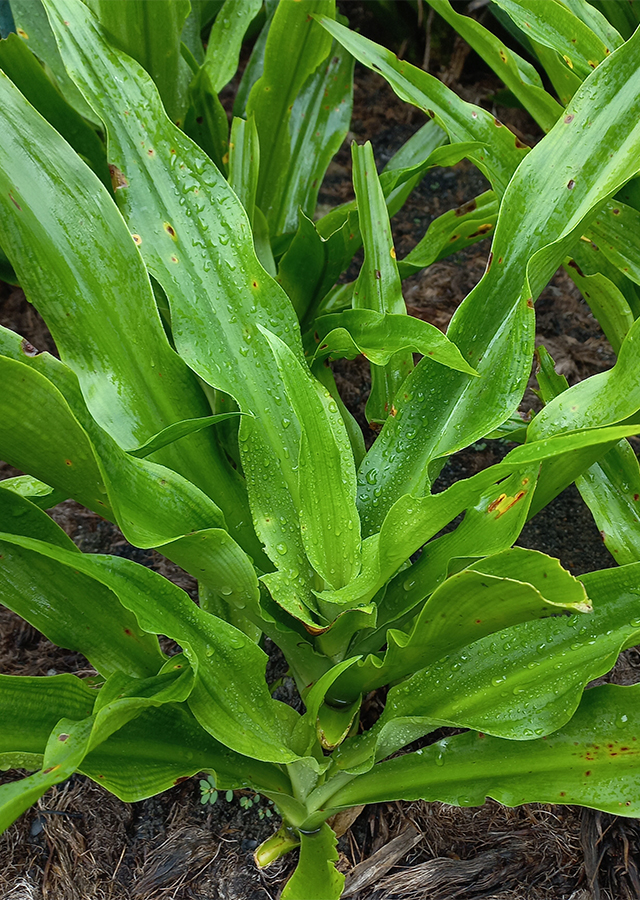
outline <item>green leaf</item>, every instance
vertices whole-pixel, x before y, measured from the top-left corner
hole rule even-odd
[[[134,802],[152,796],[201,771],[214,771],[215,783],[219,789],[251,788],[276,793],[291,791],[288,779],[277,766],[234,753],[206,732],[182,703],[144,710],[139,716],[125,725],[87,755],[78,769],[125,802]]]
[[[144,0],[88,0],[88,4],[115,45],[138,61],[152,77],[157,87],[169,117],[179,125],[183,121],[186,105],[186,94],[190,73],[181,55],[180,48],[182,30],[190,9],[189,0],[155,0],[151,6]]]
[[[601,252],[628,278],[640,285],[640,240],[638,236],[638,229],[640,225],[640,212],[632,207],[613,199],[607,205],[600,216],[591,225],[589,232]]]
[[[382,315],[389,314],[406,315],[406,308],[402,294],[400,278],[398,273],[389,218],[377,173],[372,148],[370,142],[360,147],[352,142],[353,179],[359,216],[359,223],[364,245],[364,261],[354,288],[353,299],[354,309],[372,310]],[[389,415],[397,392],[404,380],[413,369],[413,358],[411,353],[405,350],[394,354],[383,368],[372,364],[371,371],[372,385],[365,412],[368,420],[383,423]]]
[[[193,682],[191,669],[180,672],[172,671],[141,681],[116,673],[105,685],[98,696],[94,713],[87,718],[77,721],[63,717],[53,729],[44,751],[41,771],[20,781],[0,786],[0,831],[4,829],[53,785],[67,779],[79,766],[91,748],[97,746],[103,741],[146,708],[182,700]],[[100,705],[100,698],[104,693],[106,701],[105,705]]]
[[[188,92],[189,103],[185,117],[183,131],[203,149],[221,172],[226,172],[226,162],[228,158],[229,142],[229,127],[226,113],[211,82],[209,71],[204,66],[197,71],[190,84]]]
[[[48,354],[24,355],[19,336],[0,331],[6,349],[23,358],[23,364],[8,359],[4,369],[5,396],[9,402],[6,421],[15,421],[16,427],[3,431],[5,457],[57,487],[67,487],[66,496],[73,496],[105,515],[115,518],[129,541],[140,547],[162,547],[165,554],[216,590],[223,591],[231,602],[257,609],[258,583],[251,561],[229,534],[220,527],[225,524],[218,507],[195,487],[176,473],[148,461],[134,459],[117,445],[88,415],[74,375],[66,366]],[[39,429],[27,429],[23,423],[38,422],[42,409],[47,409],[51,419],[50,437],[55,440],[56,454],[42,442]],[[71,412],[70,405],[90,434],[90,439]],[[244,534],[255,535],[246,521]],[[53,384],[53,380],[63,390],[64,397]]]
[[[53,519],[26,498],[10,490],[5,491],[5,480],[0,482],[0,488],[5,492],[0,495],[0,532],[9,532],[26,536],[49,542],[68,550],[79,552],[73,542]]]
[[[640,593],[640,563],[588,574],[580,578],[593,605],[592,614],[529,621],[483,638],[423,669],[390,691],[383,714],[372,730],[365,735],[346,741],[337,752],[344,753],[344,766],[349,769],[370,758],[374,747],[379,760],[403,745],[441,725],[467,727],[512,740],[527,740],[550,733],[564,726],[574,714],[586,683],[610,670],[622,649],[635,645],[640,635],[638,600]]]
[[[294,102],[289,123],[291,146],[286,182],[278,199],[278,207],[271,220],[273,234],[285,234],[297,230],[299,209],[310,219],[314,216],[318,193],[330,162],[341,146],[347,134],[351,118],[353,99],[353,75],[354,59],[341,45],[334,41],[327,56],[308,78]]]
[[[22,287],[44,317],[62,357],[77,374],[86,402],[97,421],[124,447],[141,445],[161,428],[186,418],[209,414],[205,397],[191,372],[170,347],[161,324],[145,268],[134,243],[106,190],[58,134],[34,111],[4,75],[0,79],[1,115],[4,138],[0,154],[1,203],[5,211],[1,226],[2,243],[19,276]],[[170,446],[158,459],[190,477],[206,490],[213,484],[222,488],[234,483],[234,475],[211,434],[192,435],[179,449]]]
[[[279,3],[270,26],[266,43],[262,75],[253,86],[247,104],[247,116],[254,115],[260,142],[261,160],[256,202],[266,215],[271,231],[275,234],[279,219],[280,198],[287,190],[291,152],[291,139],[288,127],[294,102],[308,78],[330,53],[331,39],[311,17],[312,13],[320,12],[331,16],[335,15],[335,0],[299,0],[295,2]]]
[[[576,480],[576,485],[592,513],[605,543],[619,566],[640,560],[640,466],[634,450],[627,441],[622,441]]]
[[[549,131],[562,112],[562,108],[544,89],[536,69],[503,44],[500,40],[473,18],[461,15],[453,10],[448,0],[427,0],[430,4],[470,45],[491,67],[505,85],[523,105],[545,131]]]
[[[325,823],[315,832],[308,834],[300,831],[300,858],[296,870],[285,886],[281,895],[281,900],[297,900],[304,897],[321,897],[325,900],[340,900],[344,883],[344,875],[336,870],[333,864],[339,857],[336,849],[337,839],[331,828]]]
[[[421,108],[448,134],[451,142],[480,142],[485,146],[476,150],[470,157],[491,182],[497,193],[502,194],[521,160],[528,150],[516,137],[487,111],[463,101],[434,77],[404,61],[399,61],[394,54],[332,20],[325,17],[319,20],[323,27],[339,41],[362,63],[382,75],[401,99]]]
[[[254,119],[250,117],[248,121],[235,117],[232,123],[229,151],[229,183],[237,195],[245,210],[250,223],[253,224],[256,194],[260,160],[260,151],[258,137]]]
[[[111,181],[104,146],[93,129],[81,115],[65,100],[47,77],[43,68],[29,48],[27,41],[22,40],[15,34],[10,34],[7,39],[0,42],[0,65],[5,73],[33,106],[69,143],[84,160],[88,163],[107,189],[111,189]]]
[[[360,543],[359,520],[355,502],[356,477],[352,452],[338,407],[326,390],[311,377],[303,375],[294,356],[284,343],[265,330],[265,336],[270,344],[281,379],[283,391],[288,394],[290,403],[302,426],[299,464],[300,526],[306,554],[315,569],[330,586],[337,589],[348,583],[360,570]],[[285,545],[278,553],[285,556],[287,549]]]
[[[0,715],[3,725],[0,735],[0,768],[23,767],[19,757],[40,758],[34,767],[39,769],[50,733],[61,718],[81,720],[91,715],[97,694],[95,689],[91,689],[78,677],[68,674],[42,677],[0,675]]]
[[[574,258],[565,263],[565,270],[582,294],[615,352],[618,353],[623,342],[634,321],[634,316],[627,300],[618,287],[603,273],[586,274],[579,265],[584,253],[580,247],[576,247],[573,252]]]
[[[38,553],[55,577],[68,577],[71,568],[81,577],[106,586],[117,595],[121,604],[135,615],[141,629],[151,634],[163,634],[176,640],[183,648],[197,675],[196,684],[188,699],[190,707],[204,728],[232,749],[258,759],[288,763],[298,756],[288,748],[287,741],[298,716],[290,707],[271,699],[264,677],[267,656],[237,628],[197,607],[184,591],[153,571],[126,559],[98,555],[74,554],[26,538],[4,537],[20,548],[31,550],[30,557]],[[122,615],[112,614],[114,625]]]
[[[111,512],[102,474],[96,462],[91,442],[61,393],[46,377],[28,365],[0,355],[0,380],[4,389],[0,393],[0,414],[5,426],[0,437],[0,446],[3,459],[40,479],[68,497],[72,496],[87,507],[109,518]],[[48,442],[44,443],[40,418],[46,409],[47,434]]]
[[[233,108],[233,117],[246,117],[246,108],[248,97],[256,81],[261,77],[264,67],[264,60],[266,43],[272,20],[280,0],[264,0],[265,16],[265,22],[255,43],[249,60],[244,70],[236,95]]]
[[[303,580],[311,577],[298,527],[296,508],[300,430],[294,412],[281,407],[280,385],[269,344],[259,325],[278,336],[292,347],[302,363],[303,358],[296,317],[284,293],[259,265],[254,252],[248,221],[233,191],[219,173],[178,130],[167,122],[146,76],[133,63],[105,46],[82,2],[58,2],[51,13],[67,64],[106,122],[114,163],[127,172],[128,186],[117,193],[130,227],[141,237],[140,249],[152,274],[162,285],[170,302],[174,337],[178,351],[206,382],[236,398],[241,409],[256,416],[251,426],[243,422],[239,433],[241,458],[251,494],[254,526],[274,562],[282,562],[278,545],[289,546],[302,561]],[[121,115],[125,100],[131,116]],[[64,21],[74,21],[73,30],[64,26]],[[160,219],[169,229],[156,227]],[[208,274],[215,267],[216,279]],[[175,164],[160,164],[175,158]],[[199,197],[207,195],[207,205]]]
[[[10,491],[28,500],[41,509],[50,509],[68,498],[64,491],[57,491],[50,486],[28,475],[24,475],[0,480],[0,489]]]
[[[460,806],[482,805],[488,796],[509,807],[532,802],[582,805],[618,815],[637,817],[640,813],[639,793],[640,783],[637,742],[640,738],[638,707],[639,686],[624,687],[607,684],[585,692],[577,712],[562,729],[540,740],[511,742],[472,732],[444,739],[424,749],[382,763],[336,792],[326,806],[349,808],[358,804],[422,799]]]
[[[160,449],[186,436],[197,432],[210,426],[243,415],[239,411],[191,419],[187,419],[169,426],[148,440],[143,446],[127,451],[130,455],[139,458],[145,458]]]
[[[235,0],[226,0],[215,20],[209,35],[204,65],[210,80],[213,91],[217,94],[232,79],[236,72],[242,43],[246,30],[261,8],[263,0],[248,0],[240,8]]]
[[[498,199],[493,191],[487,191],[460,207],[450,210],[433,220],[424,236],[407,256],[398,262],[398,267],[401,277],[404,278],[463,248],[492,235],[497,217],[499,205]]]
[[[450,654],[485,636],[526,621],[558,615],[562,609],[568,612],[590,612],[591,608],[582,585],[566,572],[557,561],[535,551],[513,548],[488,557],[449,577],[430,595],[408,632],[390,628],[385,635],[388,646],[384,656],[369,657],[343,678],[342,683],[348,686],[348,694],[363,693],[406,676],[445,655]]]
[[[317,347],[313,358],[314,362],[328,357],[352,359],[361,354],[378,366],[385,365],[399,350],[408,350],[428,356],[444,365],[469,374],[475,374],[475,370],[465,361],[457,347],[449,341],[441,331],[429,323],[406,315],[377,312],[369,309],[351,309],[343,312],[320,317],[315,322]]]
[[[378,530],[387,510],[400,494],[424,492],[428,461],[456,450],[492,430],[516,408],[523,393],[533,349],[533,301],[603,202],[621,186],[640,165],[640,125],[632,111],[640,100],[638,36],[615,51],[594,71],[575,96],[564,117],[521,163],[503,198],[487,272],[458,309],[447,333],[482,377],[473,380],[423,359],[405,383],[395,417],[390,417],[359,470],[359,503],[365,536]],[[385,473],[380,496],[374,496],[366,476],[373,471]],[[614,119],[618,124],[608,133],[609,152],[602,158],[602,132],[592,130],[596,122],[608,130]]]
[[[548,0],[543,11],[539,4],[530,0],[495,0],[496,4],[507,13],[520,28],[532,39],[560,53],[569,69],[584,77],[588,76],[609,53],[623,44],[622,38],[611,29],[609,37],[614,39],[609,46],[586,24],[559,0]]]
[[[18,35],[25,41],[33,52],[50,70],[61,93],[81,116],[97,124],[98,120],[78,89],[66,72],[41,0],[12,0],[11,9]]]
[[[638,344],[640,340],[640,320],[636,320],[621,346],[617,361],[612,369],[588,378],[565,391],[548,403],[529,425],[528,438],[534,440],[550,434],[571,431],[581,428],[592,428],[619,422],[633,415],[640,407],[640,390]]]
[[[124,608],[115,594],[74,567],[74,561],[80,566],[83,557],[75,548],[68,550],[65,540],[57,539],[55,545],[13,534],[4,533],[1,540],[2,554],[0,573],[0,601],[46,635],[51,641],[64,648],[81,652],[99,672],[107,676],[117,671],[143,677],[157,672],[164,659],[156,638],[146,634],[140,629],[134,616]],[[70,561],[65,569],[54,561],[56,552],[64,553]],[[38,551],[41,547],[52,554],[52,559]]]

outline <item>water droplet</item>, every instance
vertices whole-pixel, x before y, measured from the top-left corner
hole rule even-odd
[[[436,766],[441,767],[444,765],[445,760],[442,752],[439,752],[434,761]]]
[[[366,474],[366,479],[369,484],[375,484],[377,480],[377,470],[371,468]]]
[[[286,555],[286,554],[288,550],[287,545],[284,543],[279,543],[276,547],[277,552],[281,555]]]

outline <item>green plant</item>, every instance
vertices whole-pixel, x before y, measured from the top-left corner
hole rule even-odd
[[[0,329],[1,454],[30,475],[0,483],[1,600],[60,645],[81,651],[100,674],[91,683],[70,674],[41,678],[0,676],[0,764],[35,772],[0,788],[0,825],[6,827],[50,787],[79,770],[126,800],[143,799],[201,771],[203,802],[217,791],[252,790],[274,802],[283,827],[255,853],[261,865],[300,845],[300,862],[282,897],[339,898],[344,880],[334,867],[335,837],[326,820],[341,810],[368,802],[418,797],[474,806],[490,796],[512,805],[534,800],[583,804],[638,816],[638,687],[585,687],[640,638],[638,522],[612,517],[610,538],[626,548],[625,566],[575,578],[544,554],[512,547],[527,519],[639,428],[638,323],[629,326],[613,370],[566,389],[543,352],[539,387],[546,405],[502,462],[435,494],[431,488],[448,456],[475,441],[499,435],[521,400],[533,357],[534,300],[612,196],[633,178],[640,165],[640,35],[634,34],[591,71],[547,136],[531,152],[491,115],[336,21],[331,0],[267,3],[266,20],[239,90],[230,139],[217,95],[234,70],[241,38],[259,3],[235,20],[219,10],[204,61],[197,40],[207,4],[169,3],[164,47],[189,47],[167,54],[179,75],[185,60],[194,74],[157,91],[149,74],[115,45],[140,58],[136,27],[117,36],[118,3],[93,3],[103,27],[80,0],[44,0],[42,17],[13,0],[14,18],[26,41],[38,40],[49,70],[75,86],[61,120],[83,124],[85,153],[66,142],[1,75],[0,241],[18,280],[47,322],[62,358],[39,352],[17,334]],[[431,120],[378,178],[370,146],[353,147],[355,200],[313,223],[318,185],[349,124],[351,53],[383,74],[402,99],[428,110]],[[396,263],[389,219],[428,166],[454,164],[465,155],[487,175],[495,192],[435,221],[413,257]],[[399,276],[495,231],[486,274],[457,311],[447,335],[405,313]],[[118,525],[134,546],[156,548],[199,579],[200,604],[152,570],[120,557],[82,554],[43,511],[69,495]],[[371,362],[372,386],[366,416],[383,427],[370,450],[337,392],[328,360],[362,353]],[[273,698],[266,683],[262,634],[281,647],[304,704],[304,714]],[[38,85],[46,76],[13,37],[0,54],[16,53],[15,84]],[[391,685],[382,717],[360,732],[361,697]],[[470,730],[398,757],[397,752],[444,725]],[[365,260],[355,284],[333,288],[361,243]],[[88,137],[87,120],[103,123],[108,151]],[[156,636],[171,637],[183,651],[167,659]],[[630,479],[623,494],[629,510],[640,494]],[[462,512],[465,518],[452,532],[437,535]]]
[[[218,799],[218,793],[215,780],[212,775],[208,775],[206,779],[201,779],[199,783],[201,794],[201,804],[206,805],[206,804],[215,805]]]

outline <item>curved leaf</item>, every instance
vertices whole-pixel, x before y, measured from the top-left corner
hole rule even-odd
[[[447,333],[483,377],[474,380],[422,360],[404,384],[395,417],[390,417],[359,471],[359,503],[365,536],[376,531],[397,495],[424,493],[428,462],[462,447],[491,430],[517,406],[523,391],[533,349],[533,301],[603,202],[636,171],[640,163],[640,124],[635,112],[640,101],[639,33],[604,61],[577,92],[564,117],[521,163],[503,198],[487,272],[458,309]],[[373,469],[385,473],[381,495],[375,497],[366,478]],[[602,153],[604,133],[608,153]]]
[[[281,197],[287,194],[288,168],[291,158],[291,136],[288,128],[294,102],[306,81],[330,53],[331,39],[311,17],[312,12],[335,16],[335,0],[298,0],[298,2],[279,3],[271,22],[266,42],[262,75],[254,85],[248,98],[246,110],[248,116],[254,115],[261,148],[261,163],[256,202],[265,214],[271,230],[275,235],[285,223],[281,219],[280,209]]]
[[[378,366],[385,365],[398,350],[409,350],[428,356],[446,366],[468,374],[476,374],[474,369],[465,361],[457,347],[438,329],[429,323],[411,316],[377,312],[372,309],[351,309],[343,312],[320,317],[315,321],[317,348],[312,361],[320,360],[328,357],[352,359],[361,354]]]
[[[639,685],[627,687],[604,685],[585,692],[576,714],[562,729],[541,740],[512,742],[472,732],[447,738],[421,750],[382,763],[336,792],[326,805],[332,808],[350,807],[357,804],[421,799],[461,806],[482,805],[488,796],[509,807],[532,802],[582,805],[618,815],[638,817],[640,813],[640,770],[637,757],[640,752]]]
[[[300,830],[300,858],[297,868],[285,886],[281,895],[281,900],[298,900],[303,897],[321,897],[325,900],[340,900],[344,883],[344,875],[336,870],[333,864],[339,858],[336,848],[337,840],[336,835],[325,822],[318,831],[308,834]]]

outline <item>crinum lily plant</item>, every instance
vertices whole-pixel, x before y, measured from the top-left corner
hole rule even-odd
[[[347,28],[331,0],[261,2],[11,0],[16,32],[0,43],[0,240],[4,278],[20,284],[51,330],[60,358],[39,352],[18,334],[0,328],[0,455],[26,474],[0,483],[0,600],[56,643],[84,654],[97,676],[0,677],[0,765],[32,772],[0,786],[0,823],[5,829],[51,787],[79,771],[127,801],[145,798],[203,771],[222,789],[250,788],[273,800],[283,825],[255,854],[260,866],[299,846],[299,862],[282,895],[287,900],[340,897],[342,886],[330,817],[368,802],[421,798],[462,805],[529,802],[578,803],[623,815],[640,816],[640,687],[585,687],[640,638],[640,471],[628,438],[640,429],[639,312],[633,261],[640,256],[638,232],[621,226],[640,217],[640,33],[620,31],[585,0],[497,0],[517,31],[527,30],[564,93],[548,94],[536,69],[482,29],[473,31],[511,89],[531,102],[547,133],[532,150],[483,108],[464,102],[439,81]],[[541,411],[527,424],[515,416],[533,363],[535,299],[561,264],[568,264],[619,354],[614,369],[569,387],[539,350]],[[383,75],[400,98],[426,112],[429,120],[378,175],[370,145],[352,147],[355,199],[314,220],[319,183],[349,128],[354,57]],[[576,480],[620,566],[575,578],[547,555],[513,546],[525,522]],[[489,237],[492,241],[485,275],[460,305],[446,334],[406,313],[400,279],[468,244]],[[467,157],[483,172],[492,189],[436,219],[411,255],[397,262],[389,222],[426,170]],[[81,552],[45,512],[69,496],[115,524],[135,548],[155,548],[199,580],[199,604],[161,575],[126,558]],[[367,420],[381,427],[371,448],[336,390],[330,361],[363,354],[371,365]],[[518,443],[500,463],[436,492],[432,485],[451,454],[485,437]],[[283,652],[301,699],[297,708],[273,698],[265,678],[265,635]],[[241,42],[250,22],[259,34],[238,91],[231,130],[217,95],[235,73]],[[359,718],[363,696],[389,686],[382,715],[366,729]],[[365,259],[354,283],[336,283],[361,246]],[[445,725],[466,731],[416,749],[416,742]],[[171,637],[181,651],[167,656],[157,636]],[[432,0],[442,15],[457,16],[445,0]],[[199,35],[215,15],[205,52]]]

